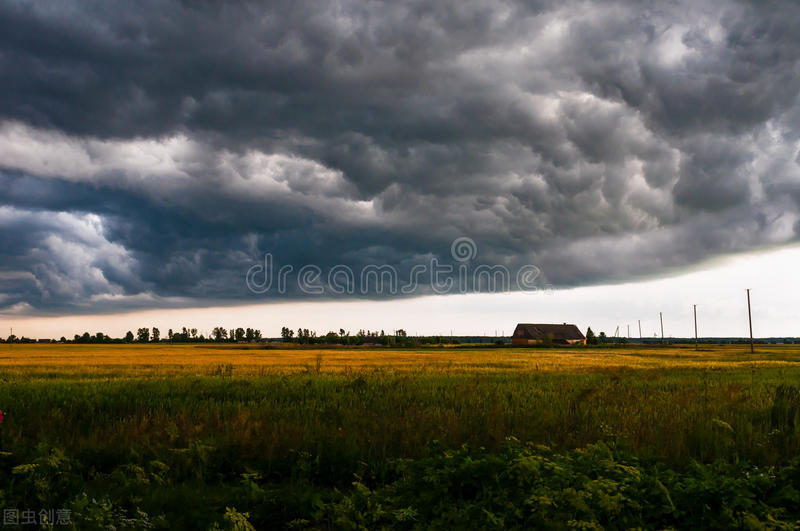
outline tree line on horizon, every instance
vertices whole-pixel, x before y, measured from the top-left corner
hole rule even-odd
[[[361,329],[354,335],[340,327],[339,333],[331,331],[323,335],[317,335],[317,333],[306,328],[300,328],[296,331],[284,326],[281,330],[281,340],[286,343],[311,344],[362,345],[366,344],[385,345],[397,345],[407,344],[412,342],[416,344],[439,343],[447,342],[443,336],[431,336],[410,338],[404,329],[395,330],[393,334],[386,334],[383,329],[379,332]]]
[[[63,336],[55,342],[62,343],[85,344],[166,343],[248,343],[269,341],[259,329],[238,327],[230,329],[218,325],[206,336],[194,328],[182,327],[180,331],[169,329],[165,337],[158,327],[140,327],[135,332],[129,331],[122,338],[114,338],[102,332],[75,334],[71,340]],[[395,330],[393,334],[387,334],[384,330],[376,331],[360,329],[354,335],[340,327],[339,332],[332,331],[320,336],[314,331],[302,327],[294,330],[284,326],[281,331],[280,342],[307,345],[319,344],[360,345],[370,344],[387,346],[391,345],[449,344],[458,344],[459,340],[440,335],[410,337],[404,329]],[[5,341],[0,338],[0,342],[13,343],[37,343],[35,339],[11,335]]]
[[[208,337],[198,333],[198,328],[188,328],[184,327],[179,331],[168,330],[166,337],[163,337],[159,328],[155,327],[149,328],[143,327],[137,329],[136,333],[129,331],[121,338],[114,338],[102,332],[77,334],[71,340],[63,336],[56,342],[63,343],[90,344],[101,343],[150,343],[169,342],[173,343],[188,342],[257,342],[263,339],[262,333],[259,329],[243,328],[228,329],[224,327],[215,327]],[[12,334],[3,342],[10,343],[34,343],[38,340],[23,337],[19,338]]]

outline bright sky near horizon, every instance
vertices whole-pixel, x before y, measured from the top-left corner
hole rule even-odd
[[[102,331],[116,337],[139,327],[158,327],[164,336],[169,328],[194,327],[206,335],[214,326],[259,328],[268,336],[278,336],[282,326],[311,328],[321,334],[341,328],[355,332],[360,328],[391,331],[402,327],[410,334],[498,335],[510,333],[517,322],[570,322],[612,335],[618,325],[621,335],[627,335],[628,325],[632,337],[638,336],[638,320],[642,319],[642,335],[651,337],[659,331],[658,313],[663,311],[665,336],[688,337],[693,335],[692,304],[697,304],[700,337],[735,336],[744,337],[748,334],[746,288],[751,288],[754,333],[756,337],[800,336],[800,284],[796,278],[800,255],[800,245],[765,252],[739,255],[710,263],[693,271],[664,278],[614,285],[593,286],[562,290],[489,294],[465,294],[376,301],[372,300],[284,302],[237,306],[137,311],[126,313],[48,317],[22,317],[0,316],[4,337],[13,326],[16,336],[70,338],[76,333]]]

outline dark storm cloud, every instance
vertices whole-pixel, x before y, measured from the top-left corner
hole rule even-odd
[[[542,266],[545,281],[562,286],[631,279],[683,268],[713,256],[796,240],[800,223],[798,140],[800,77],[800,8],[795,2],[691,2],[656,5],[633,2],[298,2],[284,3],[141,3],[135,8],[114,2],[0,3],[0,242],[0,307],[22,312],[201,304],[206,301],[257,300],[244,286],[244,272],[270,251],[279,264],[361,267],[370,263],[396,265],[405,275],[415,263],[431,257],[450,258],[450,241],[466,234],[479,244],[476,263]]]

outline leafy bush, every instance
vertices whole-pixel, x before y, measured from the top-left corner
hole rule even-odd
[[[656,464],[643,464],[628,452],[600,443],[566,453],[556,453],[545,447],[509,440],[497,454],[465,447],[457,450],[435,448],[427,458],[397,461],[399,478],[391,483],[369,487],[361,481],[353,482],[353,488],[317,513],[315,523],[343,529],[412,528],[454,529],[561,529],[565,527],[582,529],[681,528],[694,529],[773,528],[794,529],[800,522],[799,458],[780,469],[762,469],[742,463],[705,465],[694,463],[680,474]]]

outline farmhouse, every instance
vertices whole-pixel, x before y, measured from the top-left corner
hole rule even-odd
[[[516,326],[512,339],[512,345],[529,345],[540,344],[546,342],[551,342],[557,344],[585,344],[586,340],[584,336],[574,324],[521,324]]]

